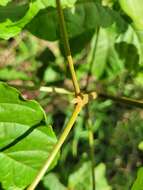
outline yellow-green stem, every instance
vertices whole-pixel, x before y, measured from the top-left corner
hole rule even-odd
[[[33,181],[31,185],[26,189],[28,190],[34,190],[40,181],[43,177],[46,172],[51,164],[55,158],[60,149],[67,137],[71,129],[74,124],[79,113],[80,112],[83,105],[84,104],[78,103],[80,104],[77,104],[75,109],[68,123],[60,137],[52,151],[47,160],[44,164],[40,171],[38,173],[36,177]]]
[[[69,43],[68,36],[65,23],[63,11],[61,5],[60,0],[56,0],[58,15],[60,28],[61,30],[61,34],[63,41],[66,57],[68,63],[72,78],[72,80],[75,92],[76,95],[80,94],[80,89],[77,79],[74,67],[73,59],[71,55],[71,52]]]

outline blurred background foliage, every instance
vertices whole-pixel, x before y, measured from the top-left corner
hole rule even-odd
[[[98,99],[88,105],[88,110],[83,110],[79,116],[75,125],[64,145],[61,151],[61,155],[58,164],[52,172],[47,174],[37,189],[41,189],[50,190],[54,189],[59,190],[91,190],[92,186],[89,138],[88,124],[94,133],[94,153],[96,190],[126,190],[131,188],[136,177],[138,168],[142,167],[143,161],[143,110],[132,106],[114,102],[110,100],[102,99]],[[109,0],[99,1],[97,6],[93,6],[92,1],[85,5],[79,0],[79,6],[75,7],[74,14],[66,8],[65,13],[65,17],[69,33],[71,49],[79,82],[82,89],[91,91],[97,89],[110,94],[121,96],[125,96],[137,99],[143,99],[143,62],[142,58],[143,54],[143,49],[142,44],[143,38],[142,33],[133,26],[132,21],[121,9],[118,1],[114,0]],[[40,12],[35,17],[20,34],[7,40],[0,39],[0,80],[5,81],[19,89],[25,98],[31,99],[35,99],[42,105],[46,112],[49,124],[51,124],[58,137],[61,132],[72,112],[73,107],[70,103],[72,97],[69,95],[61,95],[53,93],[49,94],[38,90],[40,86],[55,86],[73,90],[70,74],[67,66],[65,63],[63,44],[56,40],[59,38],[58,27],[58,21],[56,17],[56,9],[48,7],[49,12],[45,9],[41,8]],[[23,11],[26,11],[27,1],[20,2],[15,0],[9,7],[9,10],[16,1],[17,6],[24,6]],[[15,17],[13,13],[9,17],[13,16],[13,22],[25,12],[16,13],[20,15]],[[142,190],[137,187],[137,181],[132,190]],[[5,5],[9,1],[1,1],[1,5]],[[2,9],[6,8],[1,6],[0,9],[0,15],[3,14]],[[5,14],[0,20],[4,20]],[[141,175],[143,175],[143,171],[140,170]],[[84,15],[81,14],[84,9]]]

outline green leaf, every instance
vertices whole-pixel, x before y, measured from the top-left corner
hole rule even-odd
[[[117,37],[116,31],[115,31],[112,27],[107,29],[101,28],[100,29],[97,42],[97,47],[96,44],[96,40],[97,36],[95,34],[94,36],[91,43],[91,47],[90,51],[88,55],[88,66],[89,68],[91,61],[92,63],[92,67],[91,71],[93,76],[95,76],[98,80],[104,77],[109,78],[113,78],[118,75],[121,71],[124,65],[123,66],[123,61],[120,60],[114,46],[115,41]],[[83,76],[87,69],[87,65],[84,69],[85,65],[81,66],[80,68],[81,70],[83,66]]]
[[[6,6],[8,2],[12,1],[10,0],[0,0],[0,6]]]
[[[107,7],[103,7],[100,3],[98,3],[93,0],[90,1],[86,0],[80,0],[71,8],[64,9],[64,14],[69,38],[72,38],[84,33],[90,30],[94,30],[97,26],[106,27],[110,26],[114,23],[119,26],[120,29],[125,29],[125,23],[119,14],[113,10]],[[33,34],[40,38],[51,41],[58,40],[60,35],[57,11],[55,8],[49,8],[45,10],[41,10],[35,18],[28,24],[26,28]],[[42,24],[42,27],[38,27],[41,26]]]
[[[62,184],[58,178],[58,176],[56,174],[52,173],[48,174],[48,175],[44,177],[43,182],[44,187],[49,190],[54,190],[52,189],[59,190],[66,190],[67,188]]]
[[[135,30],[130,26],[128,28],[125,33],[117,34],[115,29],[112,26],[107,29],[101,28],[100,29],[97,43],[97,47],[95,49],[96,38],[97,36],[95,35],[92,40],[91,45],[91,49],[88,55],[88,64],[93,61],[92,70],[92,74],[98,79],[100,79],[104,77],[112,79],[118,76],[123,72],[126,70],[127,71],[131,74],[137,74],[137,73],[140,69],[140,67],[143,62],[142,54],[143,50],[139,37]],[[80,68],[81,70],[81,67],[85,67],[85,65],[81,65]],[[86,72],[87,67],[86,67],[83,74]]]
[[[138,170],[137,179],[135,181],[131,190],[142,190],[143,186],[143,167],[142,167]]]
[[[98,36],[95,36],[91,45],[91,50],[92,58],[91,58],[93,62],[92,74],[96,76],[98,78],[100,78],[102,75],[104,71],[106,66],[106,62],[109,54],[109,50],[111,41],[110,40],[109,35],[105,29],[100,29],[99,35],[98,39],[97,44],[96,51],[94,47],[96,46],[95,44],[96,42],[96,37]],[[95,52],[95,57],[93,57],[93,56]]]
[[[69,180],[69,188],[73,189],[84,190],[91,190],[92,188],[92,181],[91,170],[91,166],[90,162],[85,162],[77,171],[70,175]],[[111,188],[108,184],[105,175],[105,171],[106,169],[105,164],[101,163],[95,168],[95,173],[96,189],[99,190],[111,190]]]
[[[137,67],[138,64],[142,64],[143,62],[143,57],[142,59],[143,53],[143,37],[142,33],[136,31],[135,28],[134,29],[131,25],[127,28],[129,29],[124,33],[119,36],[117,40],[117,44],[119,42],[120,44],[120,42],[122,43],[127,42],[125,43],[129,45],[129,46],[125,48],[126,47],[123,47],[121,48],[124,55],[124,56],[122,55],[122,60],[123,58],[124,57],[126,64],[127,67],[130,66],[128,65],[127,64],[129,64],[130,64],[131,67],[132,66]],[[139,59],[138,61],[137,54],[139,55]],[[131,51],[131,49],[133,49],[134,47],[134,50]],[[131,47],[131,46],[132,44],[132,48],[129,47]],[[128,63],[127,62],[127,61],[130,62]]]
[[[143,1],[141,0],[119,0],[121,7],[126,13],[127,15],[131,17],[134,23],[136,28],[140,30],[143,30],[143,11],[142,9],[143,5]]]
[[[51,1],[43,0],[44,1],[38,0],[36,0],[31,2],[31,1],[24,4],[20,4],[12,3],[5,7],[0,7],[0,38],[7,39],[13,37],[19,33],[25,26],[27,24],[37,15],[40,10],[45,9],[45,8],[50,6],[55,7],[55,0],[49,0]],[[62,3],[62,7],[71,6],[77,1],[75,0],[65,0]],[[41,27],[41,23],[38,27],[40,28]]]
[[[1,170],[0,175],[0,181],[4,189],[8,190],[10,189],[14,189],[18,188],[22,190],[23,189],[32,182],[32,181],[52,150],[54,145],[56,142],[56,138],[50,126],[47,126],[46,121],[45,113],[37,102],[33,101],[28,101],[22,98],[19,92],[15,89],[9,86],[4,83],[0,82],[0,149],[4,151],[0,153],[0,166]],[[51,167],[55,166],[55,160]],[[26,132],[31,131],[28,133]]]
[[[143,151],[143,141],[141,141],[138,145],[138,149],[142,151]]]

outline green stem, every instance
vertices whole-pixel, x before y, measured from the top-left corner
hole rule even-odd
[[[77,79],[74,67],[73,59],[71,55],[71,52],[69,43],[68,36],[65,23],[63,11],[61,7],[61,5],[60,0],[56,0],[58,14],[59,18],[59,22],[61,31],[61,35],[63,40],[64,46],[66,57],[68,63],[72,78],[73,85],[75,90],[75,93],[76,95],[80,94],[80,89]]]
[[[110,99],[116,102],[123,103],[128,105],[135,106],[141,108],[143,108],[143,101],[137,100],[131,98],[116,96],[105,93],[99,92],[97,92],[98,96],[102,98],[109,99]]]
[[[95,168],[94,153],[94,135],[90,124],[89,123],[90,118],[89,113],[89,104],[88,104],[85,111],[86,115],[86,121],[85,119],[86,126],[88,130],[89,136],[89,146],[90,152],[91,166],[92,182],[92,190],[95,190],[96,188],[95,178],[95,174],[94,170]],[[96,52],[98,41],[100,28],[98,26],[96,33],[96,38],[94,43],[94,47],[90,63],[88,72],[86,82],[85,91],[87,91],[89,84],[89,80],[92,73],[92,70],[94,65],[94,61],[96,56]]]
[[[132,98],[123,97],[119,96],[111,95],[110,94],[101,92],[99,90],[95,91],[97,90],[94,91],[89,93],[90,94],[97,94],[98,96],[98,97],[106,99],[110,99],[116,102],[117,102],[129,105],[134,106],[141,108],[143,108],[143,101],[139,100],[136,100]],[[19,89],[34,90],[39,90],[45,92],[60,94],[65,94],[69,95],[67,94],[73,95],[74,93],[75,92],[69,91],[67,89],[56,87],[49,87],[43,86],[39,88],[39,86],[25,86],[17,85],[13,85],[11,86],[15,87]],[[91,100],[93,99],[92,97]]]
[[[95,179],[95,170],[94,172],[95,166],[94,151],[94,135],[91,127],[89,124],[88,128],[89,138],[89,142],[90,152],[91,164],[92,178],[92,190],[95,190],[96,186]]]

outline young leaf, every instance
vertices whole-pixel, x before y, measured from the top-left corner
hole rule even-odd
[[[22,190],[23,189],[30,184],[45,161],[52,150],[54,145],[56,142],[56,138],[54,133],[51,127],[46,125],[46,119],[45,114],[39,104],[34,101],[28,101],[22,98],[19,92],[15,89],[10,87],[4,83],[0,82],[0,151],[0,181],[4,189],[14,189],[18,188]],[[55,165],[56,160],[55,160],[51,167]]]

